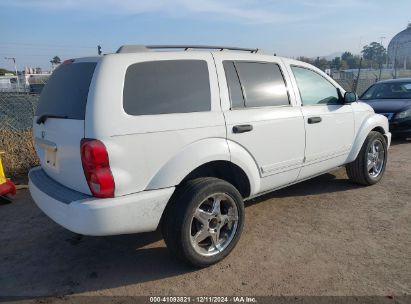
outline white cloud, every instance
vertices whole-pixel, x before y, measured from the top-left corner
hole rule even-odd
[[[144,13],[162,13],[172,17],[194,17],[192,18],[201,17],[221,19],[225,18],[238,23],[256,23],[260,24],[297,22],[308,18],[306,16],[292,12],[280,12],[276,7],[276,3],[268,1],[232,0],[176,0],[172,1],[164,0],[147,0],[143,1],[133,0],[31,0],[17,0],[13,1],[5,0],[0,0],[0,7],[26,7],[37,8],[43,10],[80,10],[103,14],[124,14],[128,15]],[[276,1],[278,2],[287,3],[283,1]]]
[[[375,0],[373,4],[368,0],[332,0],[334,1],[326,0],[297,0],[296,3],[310,7],[321,9],[328,9],[326,10],[333,9],[347,9],[349,10],[344,13],[350,13],[349,9],[360,8],[366,8],[376,6]]]

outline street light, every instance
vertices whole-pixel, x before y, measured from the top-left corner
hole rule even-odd
[[[388,68],[388,55],[386,50],[385,58],[386,56],[385,60],[386,58],[385,62],[386,60],[386,68]],[[387,38],[385,36],[381,36],[380,38],[381,42],[381,46],[383,46],[383,40]]]
[[[5,57],[6,60],[13,60],[14,64],[14,67],[17,79],[18,88],[20,88],[20,84],[18,74],[16,62],[16,58],[14,57]]]
[[[383,63],[380,63],[379,75],[378,80],[381,80],[382,71]],[[382,48],[384,49],[383,42],[383,41],[386,37],[385,36],[381,36],[380,39],[381,39],[381,43],[380,43]],[[385,52],[385,56],[386,66],[387,67],[388,58],[387,53],[388,52]]]

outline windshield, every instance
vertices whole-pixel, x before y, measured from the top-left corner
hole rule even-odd
[[[42,91],[36,114],[37,116],[46,115],[56,116],[71,119],[84,120],[86,106],[90,83],[96,66],[96,62],[80,62],[82,63],[63,64],[55,70]]]
[[[368,89],[360,98],[361,100],[380,99],[411,99],[411,82],[392,82],[390,83],[383,83],[375,84]]]

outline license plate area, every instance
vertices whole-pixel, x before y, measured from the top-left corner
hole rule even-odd
[[[45,149],[45,164],[50,167],[55,168],[57,167],[57,152],[53,150],[49,149]]]
[[[47,166],[56,169],[58,165],[57,160],[57,150],[58,152],[57,146],[55,143],[44,139],[39,138],[35,138],[35,142],[44,152],[44,158],[43,163]]]

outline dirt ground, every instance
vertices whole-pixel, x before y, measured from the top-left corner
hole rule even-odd
[[[246,212],[246,222],[241,240],[230,256],[218,264],[206,269],[192,269],[171,258],[158,232],[144,234],[107,237],[83,237],[70,232],[51,221],[35,206],[27,190],[20,190],[12,204],[0,205],[0,296],[101,295],[119,296],[132,295],[301,295],[367,295],[398,296],[411,294],[411,141],[398,141],[393,143],[385,176],[379,184],[371,187],[360,187],[348,182],[344,168],[278,191],[247,203]]]

